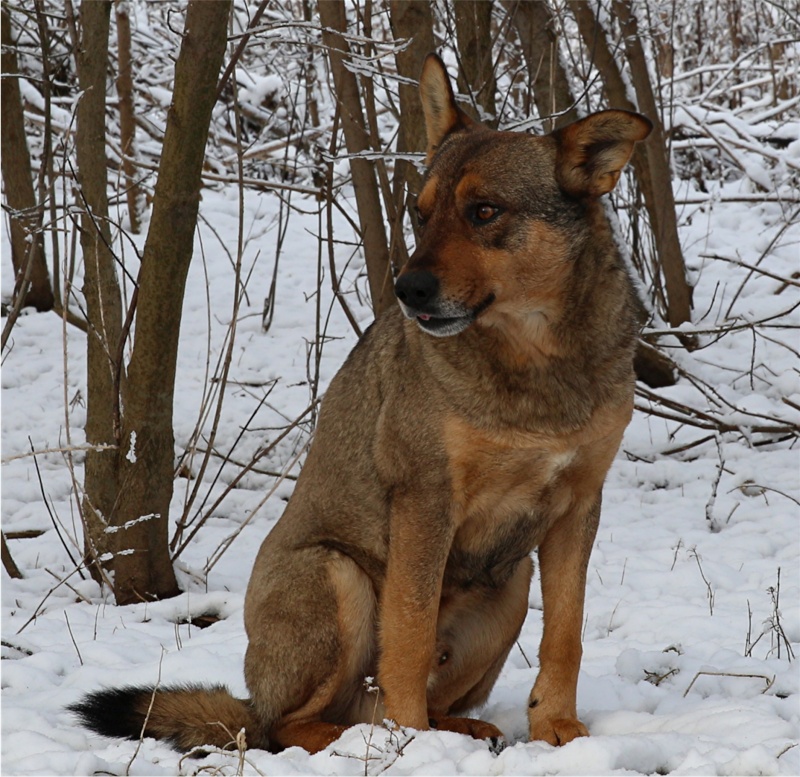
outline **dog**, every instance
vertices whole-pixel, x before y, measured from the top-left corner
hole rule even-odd
[[[476,122],[458,107],[444,63],[431,53],[421,73],[420,89],[428,140],[428,171],[417,201],[420,233],[416,249],[394,283],[399,306],[379,317],[357,344],[325,394],[313,444],[286,510],[259,550],[245,598],[244,617],[248,640],[244,669],[250,699],[236,699],[222,686],[130,687],[93,692],[71,708],[86,725],[107,736],[164,738],[180,749],[209,745],[226,748],[243,728],[248,746],[276,751],[292,746],[320,752],[354,724],[376,722],[422,730],[435,727],[501,743],[503,733],[492,724],[465,715],[485,703],[528,614],[533,550],[537,548],[544,608],[538,672],[527,707],[530,738],[560,745],[589,733],[575,710],[587,566],[598,524],[603,483],[632,413],[634,388],[633,354],[640,326],[640,303],[611,235],[600,197],[613,189],[637,142],[647,138],[652,124],[640,114],[603,110],[545,136],[495,131]],[[378,696],[364,685],[366,677],[376,678]]]

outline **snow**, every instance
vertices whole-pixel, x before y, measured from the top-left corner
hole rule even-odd
[[[242,600],[255,553],[291,494],[291,476],[262,504],[281,471],[303,454],[304,434],[289,435],[227,494],[180,557],[177,570],[184,593],[173,600],[116,607],[108,593],[77,570],[81,542],[69,458],[61,451],[71,440],[75,482],[82,483],[86,339],[53,315],[22,315],[2,367],[2,503],[4,532],[41,531],[38,537],[9,540],[10,549],[25,578],[2,580],[2,774],[292,774],[495,775],[582,774],[800,774],[800,678],[777,629],[778,622],[795,655],[800,654],[800,456],[787,442],[764,442],[757,432],[720,436],[637,411],[607,481],[601,524],[589,571],[578,709],[592,736],[559,748],[526,740],[526,698],[536,676],[536,654],[541,631],[541,596],[534,581],[528,618],[482,716],[505,731],[509,747],[495,755],[484,743],[446,732],[392,732],[365,724],[352,729],[326,751],[312,756],[295,747],[284,752],[213,753],[193,760],[150,738],[140,743],[105,739],[80,728],[64,707],[97,687],[141,683],[220,682],[244,696]],[[273,324],[264,334],[260,314],[275,262],[277,197],[248,192],[245,202],[247,300],[240,310],[230,378],[214,448],[244,463],[310,405],[315,363],[317,236],[322,229],[314,201],[294,201],[305,212],[292,214],[282,248]],[[684,207],[680,236],[696,278],[694,332],[717,328],[741,284],[733,315],[759,321],[798,305],[798,288],[749,272],[738,265],[706,258],[715,251],[753,265],[785,222],[780,203],[711,202]],[[219,388],[212,374],[224,348],[235,285],[227,251],[238,241],[236,192],[205,189],[201,206],[203,214],[184,305],[175,410],[176,455],[181,455]],[[798,423],[797,330],[771,329],[767,339],[744,329],[724,335],[701,335],[705,347],[692,353],[671,349],[678,363],[717,391],[709,395],[686,379],[659,394],[709,411],[709,396],[730,422],[767,425],[764,415]],[[330,289],[326,259],[320,318],[328,326],[318,370],[321,393],[356,339]],[[335,212],[337,268],[347,268],[342,285],[361,325],[371,317],[362,304],[366,284],[346,220]],[[800,229],[795,223],[771,249],[763,268],[787,277],[796,268]],[[213,456],[199,488],[207,511],[242,468]],[[177,478],[172,516],[179,516],[197,481]],[[201,630],[190,619],[205,613],[220,619]],[[734,181],[711,196],[734,196],[741,186]],[[12,278],[3,264],[3,294],[11,292]],[[185,461],[196,476],[200,454]],[[781,321],[798,326],[797,309]],[[208,419],[197,446],[206,447]]]

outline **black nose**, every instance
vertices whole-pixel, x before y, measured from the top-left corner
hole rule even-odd
[[[437,298],[439,290],[439,280],[434,274],[426,270],[418,270],[403,273],[399,276],[395,284],[395,293],[399,300],[406,305],[413,308],[422,309]]]

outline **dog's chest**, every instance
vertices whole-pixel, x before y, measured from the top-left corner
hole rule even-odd
[[[456,523],[466,544],[482,543],[479,535],[469,542],[470,534],[485,535],[488,530],[486,522],[499,525],[523,515],[531,517],[542,511],[551,512],[551,503],[557,492],[562,502],[570,489],[570,478],[564,476],[580,462],[583,452],[568,436],[507,432],[499,434],[478,429],[459,419],[449,421],[445,426],[445,440]]]
[[[563,478],[575,461],[578,452],[564,441],[547,440],[539,436],[500,436],[487,434],[459,422],[452,422],[445,433],[456,532],[445,572],[445,588],[468,588],[474,585],[500,587],[509,579],[519,561],[541,542],[556,513],[572,501],[568,479]],[[554,499],[561,505],[553,511]]]
[[[502,585],[520,560],[539,545],[554,522],[569,512],[587,513],[599,494],[608,468],[615,454],[630,413],[630,406],[623,405],[598,409],[583,428],[563,434],[519,432],[493,432],[477,428],[460,418],[449,418],[443,429],[449,469],[453,515],[456,531],[445,575],[445,584],[464,588],[476,583],[492,586]]]

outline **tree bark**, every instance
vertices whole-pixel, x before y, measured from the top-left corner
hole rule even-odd
[[[351,156],[350,162],[373,309],[376,315],[395,303],[390,259],[378,187],[372,163],[367,159]],[[350,155],[357,155],[370,150],[369,133],[362,110],[356,74],[346,68],[345,61],[349,55],[349,47],[344,35],[346,31],[346,14],[343,0],[319,0],[318,9],[323,30],[323,43],[327,47],[347,150]]]
[[[544,131],[548,133],[574,121],[579,118],[567,75],[560,60],[558,41],[553,13],[548,2],[529,2],[525,0],[507,0],[505,4],[516,28],[529,76],[529,84],[540,117],[559,116],[544,119]]]
[[[11,28],[11,20],[8,8],[3,6],[1,23],[2,51],[0,67],[3,76],[0,94],[0,140],[2,144],[2,174],[7,205],[12,212],[10,216],[11,257],[16,279],[15,294],[24,294],[24,305],[33,306],[39,311],[50,311],[54,304],[54,297],[46,263],[43,234],[39,229],[41,214],[37,212],[37,204],[33,184],[31,162],[26,139],[23,108],[18,78],[19,71]],[[27,290],[21,288],[29,261],[31,263]]]
[[[108,44],[111,0],[95,0],[81,5],[82,32],[77,58],[79,86],[82,92],[77,109],[76,149],[78,165],[78,177],[83,207],[80,235],[84,266],[84,291],[88,327],[87,342],[87,418],[85,426],[86,441],[91,445],[113,446],[119,441],[114,419],[116,396],[117,355],[122,329],[122,303],[111,246],[108,219],[107,180],[105,146],[106,77],[108,65]],[[96,564],[99,556],[114,553],[114,540],[105,528],[113,522],[118,488],[117,449],[88,450],[85,465],[83,511],[86,551],[90,572],[99,581],[101,576]]]
[[[430,0],[390,0],[390,20],[394,39],[407,41],[405,48],[395,54],[397,72],[402,77],[417,81],[420,75],[425,57],[435,49],[432,14]],[[398,154],[425,152],[427,143],[423,113],[417,85],[401,82],[398,87],[400,115],[397,143]],[[397,216],[396,223],[392,225],[392,246],[401,245],[403,238],[403,222],[405,214],[409,215],[415,234],[418,229],[414,204],[422,184],[422,176],[413,161],[398,159],[395,164],[393,183],[393,195]],[[399,262],[394,253],[391,258],[393,266],[399,267]]]
[[[173,490],[174,442],[172,419],[178,345],[185,284],[192,255],[200,196],[201,176],[207,137],[225,50],[231,0],[189,0],[183,39],[175,70],[173,99],[168,116],[151,217],[140,270],[135,340],[125,392],[120,455],[120,491],[116,520],[119,549],[115,558],[115,594],[118,604],[177,594],[178,589],[168,550],[168,518]]]
[[[678,326],[691,318],[691,290],[686,279],[685,265],[678,237],[675,207],[668,162],[665,153],[663,129],[652,92],[640,40],[636,54],[636,41],[629,40],[632,28],[620,16],[625,32],[626,48],[634,80],[643,94],[637,93],[641,109],[654,124],[653,134],[646,142],[636,145],[631,162],[643,194],[655,241],[659,268],[665,283],[664,301],[667,317],[671,326]],[[577,22],[579,30],[590,57],[601,74],[610,106],[633,111],[638,109],[628,97],[626,86],[619,68],[608,46],[606,32],[596,19],[589,3],[584,0],[568,0],[568,4]],[[625,8],[619,9],[615,3],[616,12],[625,14]],[[635,46],[629,53],[628,46]],[[649,102],[646,92],[649,88]]]
[[[390,19],[394,38],[408,40],[406,47],[395,55],[397,71],[401,77],[418,81],[426,55],[435,50],[433,31],[433,19],[429,0],[390,0]],[[400,119],[397,143],[398,153],[416,152],[423,153],[427,146],[424,118],[417,85],[401,82],[398,89],[399,95]],[[422,178],[413,163],[399,160],[396,169],[401,172],[403,181],[408,183],[409,191],[415,194],[419,192]]]
[[[457,82],[459,91],[471,93],[485,113],[491,118],[487,123],[492,126],[496,126],[496,110],[495,99],[496,83],[492,50],[491,17],[493,0],[458,0],[453,6],[460,64]]]
[[[648,143],[643,144],[652,181],[653,211],[659,214],[655,234],[667,297],[667,315],[670,326],[676,327],[685,322],[691,321],[692,290],[687,281],[685,264],[678,236],[676,212],[665,136],[648,71],[646,58],[638,30],[638,25],[629,0],[614,0],[613,7],[620,21],[627,58],[630,65],[632,79],[640,109],[653,123],[653,131]]]
[[[130,229],[132,233],[139,234],[141,229],[140,209],[143,199],[133,162],[129,158],[135,156],[135,116],[132,68],[130,19],[126,0],[116,0],[115,10],[117,34],[118,64],[118,72],[116,82],[119,101],[120,138],[123,157],[121,165],[125,179]]]

